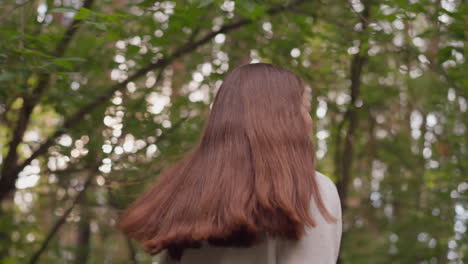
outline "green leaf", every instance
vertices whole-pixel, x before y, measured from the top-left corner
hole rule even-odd
[[[69,7],[62,7],[58,8],[54,8],[49,11],[51,13],[62,13],[73,12],[77,12],[77,10],[73,8]]]
[[[7,81],[12,79],[17,76],[17,74],[12,72],[2,72],[4,73],[0,73],[0,81]]]
[[[87,18],[92,15],[93,12],[89,9],[85,8],[80,8],[74,18],[78,20],[86,19]]]
[[[203,1],[199,1],[199,3],[197,7],[200,8],[206,7],[207,6],[213,3],[215,1],[213,0],[201,0]]]
[[[59,66],[61,66],[67,69],[68,70],[72,70],[73,66],[72,62],[81,62],[86,61],[82,58],[75,58],[71,57],[69,58],[59,58],[54,60],[53,63]]]

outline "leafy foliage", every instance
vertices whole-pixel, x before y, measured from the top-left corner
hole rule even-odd
[[[0,179],[0,263],[130,263],[152,263],[140,248],[117,232],[114,226],[119,210],[125,207],[166,169],[195,144],[201,133],[213,99],[226,72],[240,64],[259,61],[274,63],[297,72],[312,87],[315,125],[314,141],[317,148],[318,169],[337,182],[344,207],[344,234],[340,259],[341,263],[464,263],[468,252],[466,231],[468,218],[467,189],[467,111],[466,20],[468,9],[461,1],[305,1],[237,1],[211,0],[139,1],[127,0],[105,1],[39,1],[25,0],[3,3],[0,12],[0,160],[2,168]]]

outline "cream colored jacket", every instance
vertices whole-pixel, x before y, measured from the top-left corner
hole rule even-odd
[[[332,215],[340,220],[335,223],[327,223],[321,214],[317,214],[318,210],[314,201],[311,202],[311,211],[314,212],[314,218],[319,224],[314,228],[306,227],[306,235],[297,241],[293,241],[273,239],[268,239],[264,242],[249,248],[217,247],[211,246],[205,243],[201,248],[196,249],[190,248],[185,250],[181,260],[177,261],[168,258],[165,250],[161,255],[161,260],[158,264],[331,264],[335,264],[339,253],[342,231],[342,217],[340,201],[337,190],[333,182],[323,174],[316,172],[317,181],[326,207]]]

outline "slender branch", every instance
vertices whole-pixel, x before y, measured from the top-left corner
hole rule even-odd
[[[17,4],[12,7],[8,10],[4,12],[4,13],[0,19],[0,24],[7,20],[12,13],[17,9],[22,7],[28,4],[29,3],[33,2],[33,0],[25,0],[25,1],[19,4]]]
[[[441,75],[449,85],[450,85],[456,90],[458,94],[464,97],[468,96],[467,95],[463,90],[449,75],[445,70],[444,68],[434,62],[433,60],[429,59],[429,62],[425,63],[429,68],[430,69],[434,72]]]
[[[0,182],[4,179],[8,181],[8,185],[4,187],[0,186],[0,202],[5,197],[7,193],[13,189],[18,173],[22,171],[32,160],[45,153],[50,146],[54,143],[55,139],[62,135],[69,129],[76,125],[88,114],[102,104],[106,102],[112,97],[115,92],[125,88],[128,83],[135,81],[149,72],[164,67],[176,59],[195,50],[206,43],[210,41],[217,35],[221,33],[227,33],[235,30],[249,24],[255,22],[250,19],[241,19],[239,21],[227,24],[217,30],[207,34],[197,41],[187,43],[175,51],[171,55],[166,58],[161,59],[138,70],[123,82],[113,85],[110,89],[99,96],[92,102],[84,106],[64,122],[61,128],[59,128],[28,158],[19,165],[4,170]],[[288,5],[274,7],[267,11],[267,15],[274,15],[303,3],[306,0],[297,0]]]
[[[23,104],[19,112],[17,124],[12,134],[12,138],[8,145],[8,152],[6,156],[1,169],[0,188],[0,201],[2,201],[14,187],[17,175],[24,167],[24,166],[18,171],[18,147],[21,143],[24,135],[30,122],[30,119],[34,109],[48,86],[50,79],[50,73],[43,73],[39,75],[39,79],[37,85],[33,90],[31,94],[22,96]],[[83,21],[79,19],[75,19],[66,31],[61,39],[56,46],[54,54],[56,56],[62,56],[76,32],[79,26]],[[83,5],[84,8],[90,8],[94,0],[86,0]]]
[[[83,20],[81,19],[74,19],[70,26],[68,27],[61,40],[56,47],[54,56],[58,57],[62,57],[64,53],[68,47],[70,42],[77,31],[80,25],[82,24]],[[86,0],[83,4],[82,8],[90,9],[93,4],[94,0]]]
[[[39,248],[32,256],[28,263],[33,264],[37,263],[42,254],[46,251],[48,245],[52,239],[59,230],[65,223],[67,218],[73,210],[76,204],[80,201],[87,190],[91,184],[97,171],[99,166],[94,166],[89,172],[88,176],[85,182],[82,190],[78,193],[70,206],[64,213],[55,223],[49,231],[46,237]]]
[[[48,234],[38,250],[35,252],[30,260],[29,264],[37,263],[40,257],[45,251],[48,245],[52,239],[61,227],[65,222],[68,215],[72,212],[74,208],[80,201],[80,200],[90,185],[99,167],[102,162],[102,158],[101,161],[96,164],[89,172],[89,176],[88,176],[83,188],[77,195],[71,205],[67,210],[56,222],[50,230]],[[168,135],[173,131],[177,130],[180,126],[188,118],[182,118],[175,123],[170,129],[158,137],[158,142],[164,138]],[[122,155],[118,160],[123,160],[128,156]],[[62,170],[58,172],[63,172]]]

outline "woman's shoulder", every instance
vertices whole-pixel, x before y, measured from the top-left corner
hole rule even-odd
[[[278,263],[293,264],[308,263],[312,260],[317,263],[335,263],[338,257],[341,240],[342,231],[341,212],[341,207],[337,189],[333,181],[328,177],[321,173],[316,171],[315,176],[322,200],[326,208],[338,221],[332,222],[326,221],[322,214],[320,214],[315,202],[315,198],[312,198],[312,215],[317,225],[313,227],[307,225],[305,234],[297,241],[283,240],[281,239],[277,240],[277,255]]]
[[[328,209],[329,207],[332,212],[336,216],[341,216],[341,204],[339,194],[337,188],[335,184],[330,178],[323,174],[317,171],[315,171],[316,177],[317,182],[319,186],[320,193],[324,202]]]
[[[319,183],[320,188],[327,192],[329,192],[334,195],[338,195],[338,191],[336,186],[334,182],[328,177],[320,172],[316,171],[315,172],[316,178],[318,185]]]

